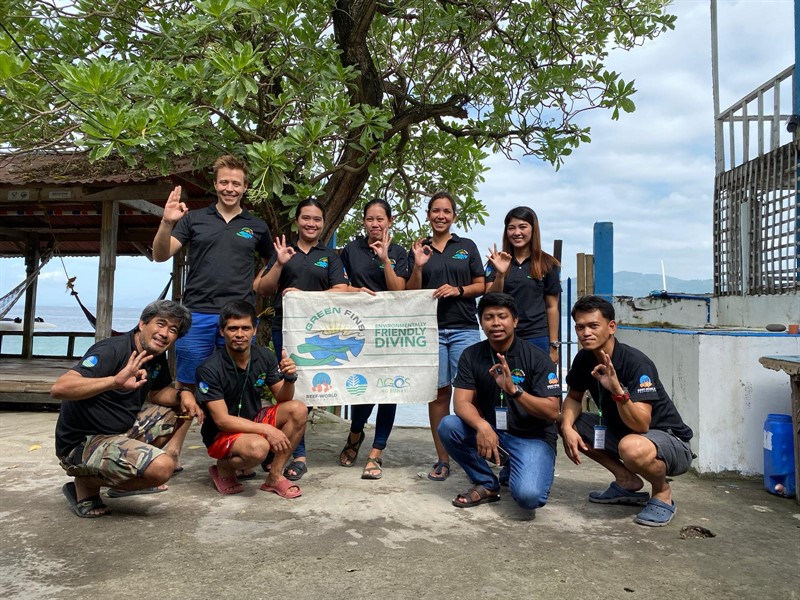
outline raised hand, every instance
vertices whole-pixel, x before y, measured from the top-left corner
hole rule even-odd
[[[147,380],[147,371],[142,367],[145,363],[152,359],[152,356],[145,351],[134,351],[126,364],[114,377],[114,388],[125,391],[132,391],[140,388],[146,384]]]
[[[415,265],[421,267],[428,262],[433,251],[430,246],[423,243],[424,240],[420,239],[412,243],[411,250],[414,257]]]
[[[374,242],[369,245],[370,247],[381,261],[384,262],[388,259],[388,251],[391,244],[391,236],[387,227],[382,234],[382,239]]]
[[[507,274],[511,264],[512,258],[510,254],[504,251],[498,251],[496,244],[494,244],[493,248],[489,248],[489,254],[485,255],[488,261],[497,273],[498,275],[503,276]]]
[[[281,359],[279,363],[279,372],[285,377],[287,377],[291,380],[295,378],[297,373],[296,363],[290,358],[286,349],[282,349]]]
[[[296,252],[292,246],[286,243],[286,239],[285,235],[275,238],[274,248],[276,252],[276,260],[279,265],[283,266],[294,256]]]
[[[182,187],[177,185],[170,194],[165,205],[162,220],[173,225],[179,221],[188,211],[186,204],[181,199]]]
[[[611,361],[610,357],[606,352],[601,350],[601,361],[591,372],[592,376],[599,381],[601,385],[613,394],[617,394],[622,392],[622,387],[619,382],[617,376],[616,371]]]

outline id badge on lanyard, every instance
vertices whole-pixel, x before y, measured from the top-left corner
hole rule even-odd
[[[607,430],[606,426],[602,424],[602,391],[600,391],[600,400],[597,404],[598,408],[598,423],[594,426],[593,449],[598,450],[602,450],[605,448],[606,430]]]
[[[502,431],[506,431],[508,427],[508,408],[501,406],[495,408],[495,425],[497,430]]]

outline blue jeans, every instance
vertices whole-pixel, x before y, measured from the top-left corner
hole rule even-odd
[[[480,336],[478,329],[439,329],[439,357],[438,388],[443,388],[451,385],[456,376],[458,364],[461,355],[466,348],[479,342]]]
[[[499,437],[499,443],[509,454],[509,488],[513,499],[521,508],[530,510],[538,508],[546,504],[554,477],[555,452],[544,440],[523,438],[514,436],[507,432],[495,430]],[[470,427],[456,415],[447,415],[441,422],[438,428],[440,439],[451,457],[461,466],[473,484],[480,485],[491,491],[498,491],[501,485],[488,463],[477,451],[476,431]]]
[[[549,340],[549,335],[530,338],[525,338],[525,341],[544,351],[549,356],[550,351]]]
[[[219,331],[219,315],[206,313],[192,313],[192,325],[186,334],[175,342],[176,358],[176,378],[179,383],[195,385],[197,368],[209,357],[214,353],[215,349],[224,347],[225,343]]]
[[[381,450],[385,449],[390,434],[394,423],[397,408],[397,404],[379,404],[376,420],[376,429],[372,448]],[[353,433],[361,433],[373,409],[373,404],[366,405],[351,405],[352,419],[350,430]]]

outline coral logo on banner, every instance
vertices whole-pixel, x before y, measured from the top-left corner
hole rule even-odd
[[[332,386],[332,382],[330,377],[327,373],[321,372],[315,375],[312,380],[312,391],[318,393],[322,393],[326,392],[330,390]]]
[[[248,227],[243,227],[236,235],[243,238],[247,239],[251,239],[254,237],[254,233],[252,229]]]
[[[292,353],[291,357],[297,366],[339,366],[360,354],[364,347],[365,341],[365,326],[362,318],[351,310],[338,307],[331,307],[320,311],[311,317],[304,328],[310,333],[303,343],[298,345],[296,353]]]
[[[345,386],[347,391],[351,394],[357,396],[363,395],[366,392],[368,384],[367,380],[362,374],[353,374],[346,379]]]

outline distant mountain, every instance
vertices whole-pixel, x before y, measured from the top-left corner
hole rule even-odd
[[[648,295],[653,291],[662,291],[662,276],[658,274],[647,274],[624,271],[614,272],[613,291],[614,296],[624,296],[643,297]],[[667,276],[666,281],[667,291],[677,293],[702,294],[709,294],[713,292],[713,279],[691,280],[685,280],[673,277]]]

